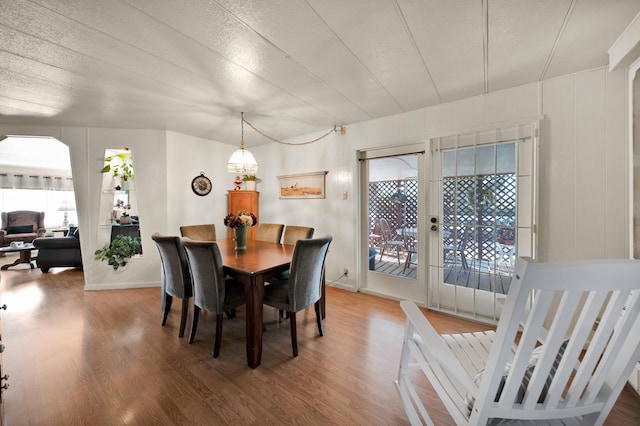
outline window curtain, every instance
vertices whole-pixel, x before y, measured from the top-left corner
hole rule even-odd
[[[73,191],[73,181],[71,177],[61,176],[39,175],[12,173],[0,173],[0,188],[7,189],[35,189],[55,191]]]

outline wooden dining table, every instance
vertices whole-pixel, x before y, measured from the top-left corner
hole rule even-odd
[[[252,240],[246,240],[246,250],[235,251],[235,241],[231,238],[217,240],[223,263],[225,274],[234,278],[243,284],[246,301],[246,347],[248,366],[253,369],[260,366],[262,351],[263,317],[264,283],[270,279],[289,269],[295,245],[289,245]]]

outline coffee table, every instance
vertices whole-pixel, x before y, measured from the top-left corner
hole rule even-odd
[[[11,247],[9,246],[0,248],[0,252],[5,253],[15,252],[19,252],[20,256],[17,260],[10,264],[6,264],[1,267],[0,266],[0,270],[6,270],[10,267],[23,263],[29,264],[31,269],[35,268],[32,261],[36,259],[31,257],[31,250],[34,250],[36,248],[30,243],[26,243],[19,247]]]

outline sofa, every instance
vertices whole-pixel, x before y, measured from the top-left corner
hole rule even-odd
[[[33,240],[33,245],[38,251],[36,262],[37,267],[40,268],[43,273],[47,273],[51,267],[77,267],[82,268],[82,261],[79,234],[78,228],[74,227],[69,230],[67,236],[61,237],[47,237],[37,238]]]
[[[4,247],[9,246],[12,242],[19,241],[26,243],[31,243],[35,238],[42,237],[46,231],[44,224],[44,219],[45,213],[41,212],[21,210],[21,211],[2,212],[0,224],[0,247]]]

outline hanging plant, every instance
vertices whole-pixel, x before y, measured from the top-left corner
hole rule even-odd
[[[474,185],[467,193],[466,198],[468,205],[477,209],[483,209],[493,205],[494,195],[492,190],[488,188],[483,188],[479,186]]]
[[[104,173],[112,173],[114,177],[119,177],[124,181],[135,178],[134,172],[131,153],[127,147],[124,151],[104,158],[105,164],[101,172]]]
[[[112,241],[94,252],[95,260],[105,261],[112,266],[114,270],[118,270],[120,267],[124,267],[133,256],[137,253],[141,246],[141,238],[137,237],[133,238],[125,235],[117,235]]]

